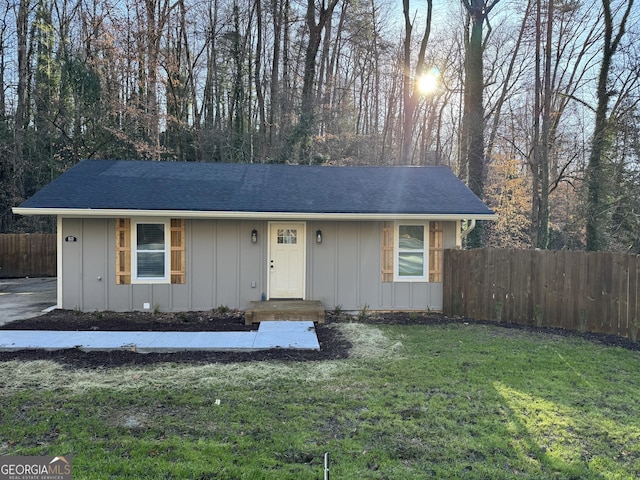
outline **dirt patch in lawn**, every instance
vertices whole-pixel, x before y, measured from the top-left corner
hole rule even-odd
[[[344,359],[359,354],[347,334],[349,328],[340,328],[339,324],[359,322],[371,325],[440,325],[458,323],[497,325],[506,329],[515,329],[564,336],[578,336],[598,343],[626,348],[632,350],[640,350],[640,345],[619,337],[575,332],[559,329],[538,328],[507,323],[484,322],[461,318],[452,318],[436,313],[409,313],[405,312],[371,313],[364,318],[327,312],[324,324],[317,324],[316,329],[321,351],[310,351],[287,349],[276,349],[248,352],[195,352],[143,354],[126,351],[98,352],[85,352],[75,349],[54,351],[28,350],[16,352],[0,352],[0,361],[19,360],[51,360],[80,367],[95,368],[128,365],[143,365],[164,362],[187,363],[226,363],[269,360],[292,361],[314,361]],[[162,312],[101,312],[85,313],[67,310],[55,310],[41,316],[13,322],[0,326],[0,330],[121,331],[249,331],[258,329],[258,325],[245,325],[243,311],[217,311],[172,313]]]

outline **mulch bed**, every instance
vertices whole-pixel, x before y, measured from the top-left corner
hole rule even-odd
[[[317,351],[311,351],[287,349],[275,349],[256,351],[218,352],[197,352],[155,353],[143,354],[126,351],[96,352],[86,352],[76,349],[58,350],[54,351],[28,350],[13,352],[0,352],[0,361],[17,360],[50,360],[79,367],[97,368],[130,365],[144,365],[162,362],[183,363],[227,363],[271,360],[294,361],[315,361],[348,358],[351,345],[338,331],[327,325],[317,325],[316,330],[321,349]],[[236,311],[222,312],[217,311],[173,313],[161,312],[157,313],[141,312],[98,312],[88,313],[66,310],[55,310],[37,317],[13,322],[0,326],[0,330],[120,331],[180,331],[184,332],[205,331],[247,331],[258,330],[259,324],[245,325],[243,312]]]
[[[335,314],[327,312],[325,324],[316,325],[317,336],[321,347],[320,351],[308,351],[288,349],[276,349],[248,352],[198,352],[141,354],[127,351],[97,352],[85,352],[75,349],[53,351],[29,350],[14,352],[0,352],[0,361],[19,360],[52,360],[66,365],[84,368],[97,368],[130,365],[145,365],[163,362],[184,363],[227,363],[272,360],[289,361],[313,361],[332,360],[348,358],[352,344],[332,325],[339,322],[354,321],[353,316]],[[103,312],[85,313],[67,310],[55,310],[41,316],[13,322],[0,326],[0,330],[125,331],[249,331],[258,329],[258,325],[245,325],[243,311],[217,311],[176,313],[122,312]],[[363,322],[371,324],[420,325],[439,325],[455,323],[470,323],[496,325],[509,329],[517,329],[564,336],[578,336],[602,344],[621,347],[632,350],[640,350],[640,345],[623,338],[597,334],[573,332],[561,329],[539,328],[508,323],[486,322],[463,318],[450,318],[438,313],[420,314],[411,314],[404,312],[388,313],[370,313]]]

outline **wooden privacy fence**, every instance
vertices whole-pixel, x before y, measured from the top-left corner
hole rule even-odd
[[[5,278],[18,277],[56,276],[56,265],[57,243],[55,234],[0,234],[0,276]]]
[[[615,335],[637,341],[638,329],[640,291],[640,261],[638,256],[614,253],[596,252],[477,249],[473,250],[446,250],[444,256],[444,313],[451,316],[463,316],[480,320],[502,321],[540,327],[555,327],[573,330]]]

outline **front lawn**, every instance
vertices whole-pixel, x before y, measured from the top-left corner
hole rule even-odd
[[[640,418],[637,413],[640,390],[640,353],[590,342],[583,339],[482,325],[456,323],[436,326],[389,326],[337,323],[330,327],[340,329],[354,344],[350,359],[312,362],[260,362],[193,364],[174,364],[88,369],[48,360],[0,362],[0,455],[72,455],[74,479],[323,479],[323,455],[329,453],[331,479],[463,478],[468,479],[628,479],[640,477]]]

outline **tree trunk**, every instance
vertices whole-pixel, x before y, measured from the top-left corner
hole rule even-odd
[[[282,23],[282,88],[280,92],[277,118],[280,129],[280,136],[282,137],[289,132],[291,122],[292,110],[292,100],[291,61],[290,56],[291,50],[291,13],[290,0],[284,0]],[[278,147],[282,148],[282,142],[279,142]]]
[[[158,85],[158,70],[160,55],[160,48],[163,33],[170,9],[168,0],[145,0],[146,20],[146,30],[145,34],[146,42],[147,69],[146,76],[146,112],[147,116],[146,127],[147,138],[151,150],[151,154],[154,159],[159,159],[160,153],[159,118],[159,111],[157,91]]]
[[[332,133],[336,132],[337,128],[333,123],[334,116],[333,112],[334,102],[337,96],[337,89],[340,83],[335,81],[338,76],[336,71],[336,67],[340,50],[342,45],[342,36],[349,3],[345,1],[342,6],[340,17],[334,43],[325,73],[324,88],[324,93],[321,100],[323,115],[323,120],[325,131]]]
[[[263,157],[266,140],[266,117],[264,93],[262,83],[262,61],[263,33],[262,16],[263,16],[261,0],[255,0],[256,22],[256,49],[255,62],[254,79],[259,119],[257,157]]]
[[[634,0],[629,0],[615,37],[613,24],[614,20],[610,0],[602,0],[605,24],[604,42],[597,88],[597,102],[594,131],[588,163],[586,182],[588,190],[587,203],[586,234],[586,247],[588,251],[599,251],[607,248],[607,228],[608,224],[607,203],[607,179],[603,162],[605,154],[609,146],[607,132],[609,120],[607,116],[609,99],[612,94],[608,87],[609,75],[613,59],[625,30],[627,20],[631,11]]]
[[[419,93],[415,87],[415,83],[416,77],[424,73],[424,67],[426,48],[429,39],[430,33],[432,13],[432,0],[427,0],[427,19],[416,64],[415,72],[412,75],[411,60],[411,41],[413,26],[410,16],[410,0],[403,0],[403,9],[405,29],[405,36],[403,45],[404,63],[403,104],[403,131],[400,163],[404,165],[411,165],[413,157],[413,135],[415,119],[415,112],[418,101]]]
[[[7,5],[2,20],[0,23],[0,85],[5,85],[5,74],[7,59],[5,40],[6,31],[8,27],[7,23],[8,7]],[[0,93],[0,121],[4,122],[6,114],[6,89],[3,89]]]
[[[230,160],[234,162],[238,162],[242,163],[246,160],[245,155],[244,140],[246,128],[245,99],[245,94],[243,72],[245,51],[241,44],[242,34],[240,27],[239,8],[237,3],[234,3],[233,10],[233,20],[234,28],[232,38],[232,61],[234,66],[234,70],[231,95],[229,103],[229,126],[231,151]]]
[[[468,185],[471,190],[478,198],[482,199],[484,192],[484,117],[483,94],[484,87],[483,74],[483,44],[482,31],[484,16],[482,9],[484,5],[473,5],[473,9],[469,12],[471,21],[470,34],[466,47],[465,76],[465,87],[463,121],[463,141],[466,147],[468,175]],[[481,223],[480,222],[467,238],[468,246],[473,247],[481,247],[484,242]]]
[[[28,83],[29,70],[28,66],[29,62],[27,45],[28,41],[29,21],[30,0],[20,0],[18,12],[16,19],[16,24],[18,51],[18,79],[16,95],[16,105],[13,134],[14,149],[11,173],[11,200],[13,204],[19,204],[25,197],[24,183],[25,166],[24,153],[24,138],[27,122],[27,116],[29,100]]]
[[[495,0],[489,5],[483,0],[462,0],[468,13],[470,25],[469,35],[465,40],[465,84],[462,134],[463,150],[467,154],[468,180],[468,186],[477,197],[482,199],[484,195],[485,162],[484,151],[484,111],[483,98],[484,86],[483,57],[484,49],[483,24],[488,17],[489,12],[495,7],[499,0]],[[472,247],[481,247],[484,243],[483,225],[480,221],[476,227],[467,238],[467,244]]]
[[[281,104],[279,84],[281,80],[279,76],[280,70],[280,57],[283,22],[283,2],[276,0],[271,0],[271,11],[273,22],[273,33],[274,37],[273,44],[271,68],[270,89],[269,95],[270,99],[270,103],[268,113],[268,136],[269,152],[275,152],[275,147],[274,143],[277,132],[276,123],[279,118],[280,104]]]
[[[547,249],[549,240],[549,167],[551,147],[550,129],[552,120],[551,113],[552,85],[551,85],[553,26],[554,4],[554,0],[548,0],[547,9],[547,24],[545,54],[544,86],[543,89],[544,99],[543,103],[542,134],[540,156],[540,197],[538,222],[538,239],[536,247],[542,249]]]
[[[541,188],[540,162],[541,156],[540,151],[541,147],[540,142],[540,122],[542,90],[541,79],[542,66],[541,61],[542,21],[542,0],[536,0],[535,45],[535,65],[533,121],[532,146],[531,151],[532,189],[531,235],[532,247],[536,247],[538,243],[539,224],[540,212],[540,192]]]

